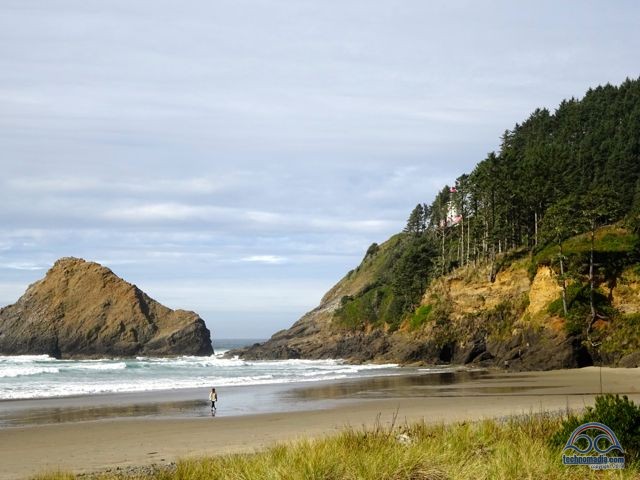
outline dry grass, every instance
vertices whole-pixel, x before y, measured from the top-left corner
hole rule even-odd
[[[129,476],[124,478],[147,480],[193,480],[216,479],[241,480],[286,480],[391,479],[396,480],[495,479],[565,479],[640,478],[640,470],[632,465],[621,471],[594,472],[587,467],[566,467],[561,464],[560,452],[549,447],[547,440],[551,434],[558,429],[562,419],[558,415],[536,414],[507,419],[445,425],[430,425],[422,423],[385,428],[363,429],[350,428],[336,436],[275,446],[259,453],[232,455],[179,461],[176,470]],[[72,480],[74,475],[58,473],[36,477],[39,480]],[[108,474],[96,476],[102,480],[110,480],[124,477]]]

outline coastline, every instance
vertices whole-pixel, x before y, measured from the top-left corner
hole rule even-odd
[[[268,388],[242,387],[259,402],[281,401],[285,410],[225,416],[223,396],[218,416],[202,415],[194,416],[169,414],[105,417],[96,419],[27,426],[16,426],[0,429],[0,478],[22,478],[42,472],[59,470],[86,473],[112,468],[164,464],[185,457],[251,452],[279,442],[330,435],[348,426],[371,426],[378,420],[387,425],[397,416],[396,422],[452,422],[550,410],[579,409],[591,403],[600,390],[598,367],[589,367],[584,369],[515,373],[490,372],[458,378],[450,372],[436,380],[424,381],[427,376],[416,372],[399,376],[281,386]],[[603,368],[603,392],[624,393],[636,402],[640,402],[640,369],[619,369]],[[121,395],[116,398],[100,398],[103,403],[134,409],[144,403],[145,395],[126,399]],[[73,410],[89,408],[94,399],[81,397],[64,400],[54,408]]]

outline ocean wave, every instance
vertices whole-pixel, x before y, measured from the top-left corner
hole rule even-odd
[[[344,360],[338,359],[309,360],[303,359],[273,360],[244,360],[237,357],[229,358],[224,358],[219,354],[208,356],[197,356],[163,357],[154,358],[152,357],[135,357],[139,367],[147,367],[160,365],[170,367],[246,367],[254,367],[267,368],[271,367],[280,368],[284,367],[305,368],[330,369],[347,366],[355,371],[383,369],[397,367],[397,364],[348,364]]]
[[[160,366],[172,368],[191,367],[240,367],[248,365],[246,361],[236,358],[229,359],[212,356],[210,357],[191,357],[161,358],[136,357],[138,364],[131,366],[135,368],[147,368],[156,366]]]
[[[26,366],[22,366],[6,367],[2,366],[0,369],[0,378],[12,378],[26,376],[30,376],[42,374],[59,373],[59,369],[56,367],[44,367]]]
[[[306,372],[304,371],[296,374],[304,377],[325,376],[335,374],[344,374],[357,373],[357,370],[352,369],[348,368],[339,368],[341,369],[328,370],[324,370],[310,371]]]
[[[361,376],[394,374],[395,364],[373,365],[348,364],[342,360],[329,359],[323,360],[289,360],[247,361],[236,358],[220,358],[216,355],[208,356],[184,356],[172,358],[139,357],[135,359],[67,360],[58,360],[45,356],[17,357],[6,357],[0,365],[0,399],[39,398],[84,395],[198,388],[301,383],[359,377]]]
[[[66,368],[73,370],[95,370],[104,371],[119,370],[123,370],[127,368],[127,364],[125,362],[109,363],[85,363],[83,362],[78,364],[70,365]]]
[[[315,378],[276,378],[269,376],[249,376],[230,378],[219,378],[195,379],[188,381],[173,380],[169,382],[165,381],[149,381],[125,382],[114,384],[93,384],[81,383],[60,385],[56,384],[46,387],[47,398],[114,393],[131,393],[170,390],[189,388],[200,388],[207,389],[213,386],[217,388],[224,387],[249,386],[315,382],[313,381],[335,380],[348,378],[347,374],[337,374],[329,377]],[[43,388],[11,388],[0,392],[0,399],[6,400],[42,398]]]
[[[56,359],[47,355],[28,355],[8,356],[4,356],[0,355],[0,366],[4,363],[32,363],[49,362],[56,361]]]

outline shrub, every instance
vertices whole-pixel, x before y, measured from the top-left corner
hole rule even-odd
[[[365,255],[365,259],[368,257],[373,256],[377,254],[380,248],[378,244],[374,242],[368,248]]]
[[[640,350],[640,335],[637,334],[640,332],[640,314],[636,313],[632,314],[622,314],[615,317],[612,322],[602,342],[602,351],[611,354],[618,358],[636,351]]]
[[[433,309],[433,305],[429,304],[418,307],[414,313],[409,320],[410,327],[413,331],[418,328],[425,323],[430,319],[430,315]]]
[[[504,300],[491,309],[487,310],[482,313],[482,325],[490,332],[492,339],[503,339],[508,338],[511,334],[512,328],[515,321],[524,310],[520,311],[519,307],[525,304],[520,298],[513,300]],[[517,305],[519,302],[521,305]]]
[[[570,415],[563,423],[560,429],[551,437],[550,442],[552,446],[562,448],[573,431],[582,424],[590,422],[601,422],[613,430],[625,451],[626,461],[630,463],[640,462],[640,406],[636,405],[625,396],[606,394],[596,397],[594,407],[587,407],[583,415]]]
[[[588,320],[591,314],[590,307],[590,289],[588,284],[582,284],[578,282],[574,282],[567,287],[567,292],[566,296],[568,311],[565,327],[567,333],[571,335],[582,333],[588,324]],[[594,294],[594,305],[597,311],[609,317],[615,316],[616,312],[611,306],[608,298],[599,291],[595,289]],[[557,299],[550,303],[547,309],[548,313],[552,315],[564,316],[562,304],[562,298],[560,295]]]

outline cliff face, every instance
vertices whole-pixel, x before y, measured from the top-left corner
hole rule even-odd
[[[561,288],[556,274],[544,261],[534,264],[528,255],[524,254],[514,260],[505,261],[492,282],[488,266],[460,268],[431,282],[423,295],[420,306],[399,325],[365,323],[356,327],[345,324],[338,312],[351,296],[361,296],[379,282],[380,275],[387,264],[375,258],[367,258],[327,293],[318,307],[305,315],[289,329],[276,333],[267,342],[232,352],[247,359],[290,358],[342,358],[355,362],[381,362],[441,364],[470,364],[524,370],[538,370],[579,367],[602,363],[611,365],[640,366],[640,270],[637,265],[630,265],[615,277],[599,284],[597,295],[608,299],[618,313],[595,323],[592,328],[580,330],[574,326],[577,316],[565,318],[553,305],[559,302]],[[383,257],[393,250],[395,238],[380,246],[378,255]],[[573,298],[570,291],[570,308],[578,308],[579,295]],[[384,304],[373,304],[369,308],[384,308]]]
[[[191,355],[209,355],[213,353],[210,334],[204,322],[196,313],[182,310],[171,310],[152,299],[134,285],[128,283],[117,276],[110,270],[98,264],[74,258],[64,258],[57,261],[43,279],[31,285],[16,303],[0,309],[0,354],[10,355],[23,354],[46,354],[57,357],[150,356]]]
[[[537,321],[525,320],[523,308],[530,295],[534,298],[539,295],[539,288],[532,290],[526,269],[519,267],[498,274],[495,282],[491,283],[480,274],[471,279],[464,280],[462,272],[438,279],[425,293],[422,303],[423,307],[437,306],[431,318],[417,328],[412,328],[408,320],[398,330],[391,332],[382,328],[367,328],[355,331],[342,328],[332,315],[339,308],[342,295],[349,295],[342,282],[332,290],[341,294],[325,296],[320,306],[305,315],[289,329],[276,333],[267,342],[231,353],[250,359],[289,358],[343,358],[355,362],[384,362],[441,364],[445,363],[508,367],[515,369],[544,369],[577,367],[590,364],[590,357],[574,349],[574,340],[565,334],[552,322],[546,327]],[[488,326],[497,320],[489,317],[501,315],[509,316],[510,331],[498,332]],[[547,273],[543,270],[536,275],[533,284],[539,284],[538,276],[544,277]],[[511,307],[514,302],[521,303],[520,311]]]
[[[367,327],[360,329],[345,329],[335,318],[336,312],[340,309],[343,298],[356,295],[366,289],[380,277],[388,266],[387,259],[392,255],[400,237],[395,236],[380,246],[376,254],[366,257],[361,266],[350,272],[324,295],[319,306],[306,314],[290,328],[276,333],[267,342],[228,352],[229,356],[238,355],[248,359],[275,359],[304,358],[313,359],[344,358],[355,362],[376,361],[408,361],[414,354],[414,350],[422,348],[422,342],[414,339],[409,335],[390,334],[379,328]]]

